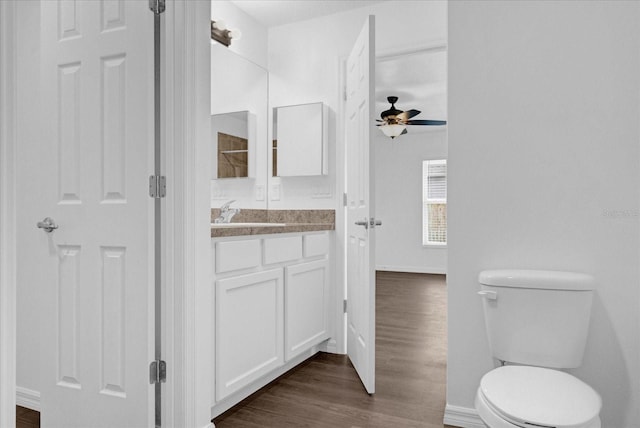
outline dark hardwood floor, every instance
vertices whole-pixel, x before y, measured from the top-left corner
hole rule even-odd
[[[372,397],[366,393],[349,361],[345,356],[322,353],[318,354],[263,388],[214,420],[216,428],[313,427],[351,428],[355,427],[386,428],[421,427],[442,428],[445,403],[446,371],[446,288],[444,276],[436,275],[378,272],[377,277],[376,308],[377,312],[376,375],[376,392]]]
[[[255,393],[214,420],[216,428],[265,428],[269,427],[348,428],[407,428],[411,427],[442,428],[445,399],[446,373],[446,288],[444,276],[402,273],[377,272],[376,394],[368,396],[346,356],[322,353],[318,354]],[[39,428],[39,413],[17,407],[17,428]]]
[[[16,428],[40,428],[40,413],[20,406],[16,406]]]

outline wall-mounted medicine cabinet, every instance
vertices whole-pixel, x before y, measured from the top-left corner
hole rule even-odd
[[[328,174],[328,140],[328,108],[322,102],[278,107],[273,108],[273,176],[287,177],[292,176],[315,176]]]
[[[214,157],[212,179],[233,178],[255,178],[256,116],[248,111],[241,111],[229,113],[211,115],[212,152]]]

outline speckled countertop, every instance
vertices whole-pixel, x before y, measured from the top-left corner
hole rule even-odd
[[[211,227],[211,237],[221,237],[265,234],[307,232],[314,231],[335,230],[335,210],[279,210],[241,209],[241,212],[234,216],[231,223],[268,223],[283,224],[285,225],[271,226],[266,225],[242,227]],[[211,208],[211,222],[213,223],[215,218],[219,216],[219,209]]]

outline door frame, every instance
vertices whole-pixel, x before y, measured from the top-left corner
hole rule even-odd
[[[16,59],[16,39],[15,35],[16,9],[14,0],[0,2],[0,205],[0,379],[4,380],[0,384],[0,426],[13,426],[15,422],[16,390],[15,386],[16,374],[16,268],[15,253],[16,249],[15,232],[15,152],[16,144],[15,137],[16,125],[14,112],[16,104],[15,75]]]
[[[210,56],[208,40],[198,36],[209,33],[210,1],[193,1],[167,0],[166,11],[163,15],[163,119],[162,160],[168,183],[167,195],[162,205],[163,225],[162,342],[164,358],[168,365],[167,383],[163,386],[162,426],[214,427],[210,422],[211,387],[210,374],[211,337],[207,329],[211,327],[208,310],[212,299],[209,278],[210,246],[209,198],[195,198],[199,194],[209,195],[208,165],[209,101],[210,79],[206,74]],[[16,126],[14,113],[16,101],[16,47],[15,26],[16,0],[0,1],[0,128],[0,379],[0,426],[12,426],[15,422],[16,390],[16,307],[15,172]]]
[[[211,1],[195,1],[167,0],[166,10],[163,14],[163,102],[162,160],[164,173],[167,177],[167,194],[163,204],[163,293],[162,355],[168,366],[167,381],[163,388],[162,420],[164,426],[214,427],[211,422],[212,386],[212,333],[211,306],[212,302],[211,269],[209,178],[210,140],[210,40],[202,34],[209,34]],[[195,195],[208,195],[199,199]]]

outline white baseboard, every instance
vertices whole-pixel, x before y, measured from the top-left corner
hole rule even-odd
[[[381,266],[376,266],[376,270],[381,271],[401,272],[414,273],[437,274],[446,274],[446,268],[436,267],[414,266],[399,266],[383,265],[379,265]]]
[[[331,340],[322,343],[319,347],[320,351],[328,353],[337,354],[337,343],[335,339],[329,339]]]
[[[21,387],[16,387],[16,405],[30,409],[39,412],[41,408],[40,403],[40,392]]]
[[[446,404],[443,423],[448,425],[465,428],[486,428],[486,426],[483,422],[474,408],[468,408]]]

